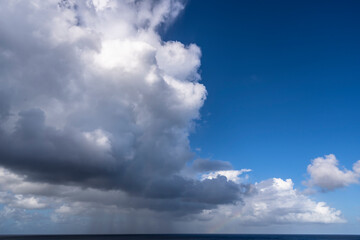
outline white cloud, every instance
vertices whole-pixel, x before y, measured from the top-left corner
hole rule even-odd
[[[179,42],[167,42],[164,47],[159,50],[156,55],[156,59],[160,69],[166,74],[170,76],[175,78],[184,80],[188,79],[193,80],[198,80],[200,77],[198,73],[193,69],[197,69],[200,65],[200,60],[201,52],[198,46],[191,44],[187,47]]]
[[[41,203],[38,199],[32,196],[33,197],[25,197],[22,195],[15,195],[15,201],[10,204],[10,206],[26,209],[41,209],[46,207],[47,206],[45,203]]]
[[[59,207],[60,208],[55,209],[55,213],[59,213],[64,214],[72,213],[73,211],[69,206],[63,205]]]
[[[295,189],[293,187],[293,183],[291,179],[286,179],[285,181],[279,178],[274,178],[255,184],[256,193],[253,195],[245,199],[245,205],[241,212],[245,217],[244,221],[257,222],[278,223],[305,222],[329,223],[344,222],[340,211],[331,208],[323,202],[315,202]]]
[[[144,60],[149,62],[153,58],[156,51],[156,48],[145,42],[137,40],[136,38],[132,40],[106,40],[102,42],[101,51],[98,55],[95,55],[95,62],[102,67],[109,69],[118,68],[125,72],[131,72],[143,70],[148,71],[147,69],[143,69],[144,64]]]
[[[318,187],[324,191],[330,191],[347,186],[351,184],[359,182],[360,174],[360,160],[353,164],[353,170],[341,169],[338,167],[339,163],[334,154],[330,154],[323,157],[319,157],[314,159],[311,164],[308,165],[307,169],[310,179],[303,183],[310,187]]]
[[[320,223],[342,223],[346,222],[340,211],[330,207],[324,202],[317,202],[293,188],[293,183],[291,179],[284,180],[279,178],[272,178],[253,185],[252,187],[251,194],[244,196],[243,201],[235,205],[221,205],[218,209],[208,210],[204,210],[198,217],[199,221],[198,224],[208,231],[213,232],[238,232],[244,226],[270,226],[287,224]]]
[[[244,173],[252,171],[251,169],[243,169],[239,170],[226,170],[210,172],[202,175],[201,178],[201,180],[210,179],[214,179],[218,177],[219,176],[224,176],[226,177],[228,181],[232,181],[236,183],[240,183],[242,182],[240,176],[241,175]]]
[[[97,129],[91,132],[84,132],[84,135],[89,141],[102,148],[109,150],[111,149],[111,144],[109,138],[110,133],[106,133],[100,129]]]

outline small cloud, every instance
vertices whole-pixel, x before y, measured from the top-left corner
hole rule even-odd
[[[236,183],[241,183],[242,181],[243,180],[239,177],[242,173],[253,171],[250,169],[242,169],[240,170],[228,170],[211,172],[206,174],[203,174],[201,178],[202,180],[209,179],[214,179],[218,177],[219,176],[224,176],[226,177],[228,181],[232,181]]]
[[[67,214],[72,212],[72,210],[69,206],[63,205],[62,206],[55,210],[55,213]]]
[[[32,197],[25,197],[22,195],[15,195],[15,200],[13,203],[9,204],[14,207],[26,209],[41,209],[46,207],[47,206],[45,203],[41,203],[38,198]]]
[[[313,187],[317,187],[321,189],[321,191],[327,192],[328,191],[332,191],[336,189],[345,187],[351,184],[359,183],[360,173],[360,160],[353,164],[353,170],[341,169],[338,167],[339,163],[334,154],[330,154],[323,157],[319,157],[314,159],[307,167],[307,171],[310,177],[309,181],[305,181],[302,183],[311,189],[305,190],[310,193],[313,192]]]

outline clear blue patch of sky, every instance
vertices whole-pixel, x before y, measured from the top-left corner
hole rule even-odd
[[[201,47],[203,56],[201,68],[202,82],[208,90],[208,97],[201,111],[202,118],[195,132],[190,139],[192,148],[202,148],[198,156],[229,161],[237,168],[251,168],[255,171],[251,175],[254,181],[272,177],[292,178],[297,185],[301,185],[307,166],[313,158],[332,153],[337,156],[341,164],[350,169],[353,163],[360,158],[360,29],[360,1],[224,1],[189,1],[183,15],[163,34],[164,40],[177,40],[184,43],[195,43]]]

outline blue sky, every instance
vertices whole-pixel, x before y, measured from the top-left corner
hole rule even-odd
[[[360,206],[358,202],[360,173],[360,133],[359,120],[360,60],[359,1],[199,1],[164,0],[160,1],[70,0],[47,2],[32,0],[25,3],[0,1],[0,72],[0,234],[29,233],[359,233]]]
[[[360,19],[356,11],[359,3],[350,1],[345,4],[336,1],[318,2],[303,1],[299,2],[277,1],[233,1],[226,4],[220,4],[216,1],[210,1],[206,4],[196,1],[190,1],[181,17],[165,35],[165,39],[178,39],[186,43],[196,42],[203,50],[201,71],[203,82],[207,86],[208,96],[202,111],[202,118],[196,131],[191,137],[192,146],[201,148],[200,156],[230,161],[237,167],[249,166],[262,175],[271,170],[268,176],[277,175],[284,177],[300,177],[310,159],[334,152],[340,159],[343,165],[350,167],[360,156],[360,151],[357,147],[360,137],[358,104],[360,100],[359,89],[360,33],[356,27]]]
[[[208,96],[202,111],[202,116],[197,129],[190,137],[192,148],[202,148],[198,155],[207,158],[229,161],[238,168],[250,168],[254,171],[251,175],[251,179],[258,180],[271,177],[292,178],[299,188],[303,187],[301,183],[306,177],[306,168],[312,159],[331,153],[335,154],[342,165],[349,169],[360,157],[360,149],[358,145],[360,141],[359,81],[360,77],[360,32],[358,28],[360,17],[356,10],[360,8],[359,1],[229,1],[224,4],[212,0],[205,2],[189,1],[183,14],[164,35],[165,39],[178,40],[185,43],[196,42],[203,50],[201,71],[203,82],[207,86]],[[359,192],[358,185],[339,192],[319,194],[316,198],[333,202],[335,206],[351,216],[358,216],[359,210],[358,202]]]

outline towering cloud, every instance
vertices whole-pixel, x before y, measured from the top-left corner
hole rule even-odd
[[[65,1],[36,1],[22,2],[14,1],[1,3],[1,60],[3,68],[1,72],[2,97],[0,148],[1,165],[25,177],[30,181],[98,189],[121,191],[129,195],[146,199],[176,199],[181,202],[185,213],[214,207],[218,204],[231,203],[239,199],[238,185],[221,177],[204,181],[186,178],[179,173],[194,156],[189,147],[188,137],[206,97],[206,88],[199,83],[200,49],[194,43],[186,46],[178,42],[163,42],[156,30],[175,18],[184,5],[177,1]],[[180,211],[165,205],[143,203],[148,208],[163,208]]]

